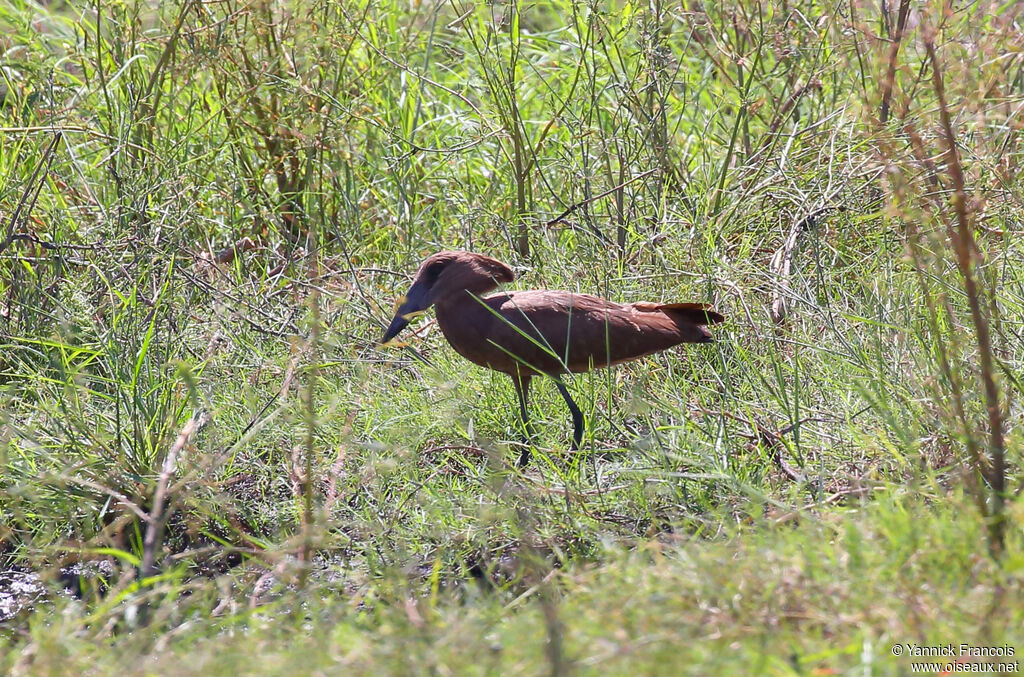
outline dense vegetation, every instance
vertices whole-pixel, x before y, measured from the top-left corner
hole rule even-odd
[[[0,25],[0,570],[38,572],[49,588],[0,625],[0,672],[15,674],[570,674],[907,674],[911,659],[892,655],[897,643],[1024,647],[1020,384],[1024,357],[1024,50],[1024,13],[1018,3],[753,2],[424,2],[352,1],[2,2]],[[620,300],[708,301],[728,317],[715,342],[575,378],[570,387],[591,422],[584,450],[570,455],[568,415],[550,382],[535,385],[532,417],[539,422],[533,465],[516,470],[516,398],[507,378],[465,363],[425,317],[402,349],[377,346],[382,327],[422,257],[445,247],[481,251],[516,266],[518,288],[568,288]]]

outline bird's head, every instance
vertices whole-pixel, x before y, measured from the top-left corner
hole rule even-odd
[[[398,302],[395,314],[381,341],[387,343],[406,327],[411,319],[431,306],[452,299],[467,291],[477,295],[485,294],[501,284],[514,281],[514,273],[507,265],[493,258],[480,254],[458,251],[444,251],[434,254],[423,261],[408,292]]]

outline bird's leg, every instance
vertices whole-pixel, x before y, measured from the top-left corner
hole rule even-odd
[[[556,378],[556,385],[560,393],[571,411],[574,427],[573,443],[571,447],[573,451],[578,450],[582,440],[585,426],[583,414],[571,396],[562,380]]]
[[[528,391],[532,375],[530,374],[525,374],[521,373],[511,375],[515,386],[520,409],[520,413],[525,435],[523,449],[516,465],[521,468],[528,464],[531,454],[531,443],[532,433],[529,421],[527,403]]]

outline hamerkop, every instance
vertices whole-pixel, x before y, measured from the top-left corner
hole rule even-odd
[[[664,350],[681,343],[706,343],[713,340],[707,325],[722,322],[725,318],[702,303],[638,303],[620,304],[586,294],[549,290],[516,291],[483,296],[499,285],[513,281],[514,273],[507,265],[491,257],[470,252],[446,251],[429,256],[419,267],[414,282],[401,302],[381,341],[387,343],[406,327],[414,315],[435,305],[437,323],[448,342],[460,354],[474,363],[508,374],[515,385],[524,427],[528,431],[527,396],[531,378],[542,373],[552,377],[571,412],[575,428],[572,449],[578,448],[584,432],[583,415],[559,376],[568,372],[576,373],[629,361]],[[520,467],[529,461],[529,448],[527,444],[519,460]]]

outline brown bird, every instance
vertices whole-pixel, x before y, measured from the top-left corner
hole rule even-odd
[[[406,327],[412,317],[433,305],[436,309],[437,324],[452,348],[474,363],[508,374],[515,385],[524,427],[528,432],[527,395],[532,376],[542,374],[552,377],[571,412],[574,426],[573,449],[578,449],[584,430],[583,415],[559,376],[568,372],[579,373],[640,358],[682,343],[706,343],[713,340],[707,325],[723,322],[725,318],[705,304],[691,303],[662,304],[646,302],[620,304],[586,294],[547,290],[516,291],[483,296],[501,284],[514,281],[514,273],[506,264],[482,254],[446,250],[430,256],[420,266],[412,286],[402,299],[381,343],[387,343]],[[520,467],[529,461],[528,445],[519,459]]]

